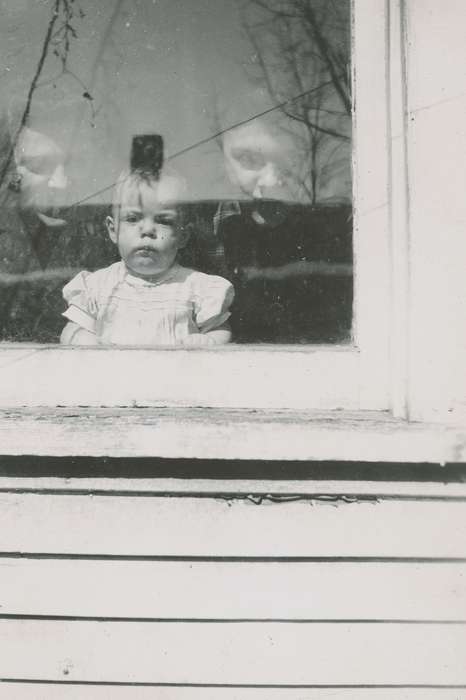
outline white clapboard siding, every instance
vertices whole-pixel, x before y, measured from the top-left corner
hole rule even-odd
[[[287,503],[264,503],[257,505],[246,500],[238,501],[216,499],[96,496],[19,494],[1,494],[0,499],[0,552],[79,553],[112,555],[260,557],[294,556],[305,557],[466,557],[466,502],[420,501],[341,502],[302,501]]]
[[[361,496],[379,498],[449,499],[466,500],[466,483],[456,482],[420,481],[367,481],[343,479],[334,480],[320,479],[315,480],[294,478],[293,480],[253,479],[212,479],[174,478],[82,477],[9,477],[1,476],[0,481],[0,492],[46,492],[58,495],[75,493],[104,494],[118,493],[118,495],[144,494],[150,496],[195,494],[214,497],[219,494],[226,497],[275,495],[283,497],[334,498],[357,498]],[[394,480],[392,466],[387,468],[386,479],[391,475]],[[405,465],[405,470],[410,468]]]
[[[0,686],[0,691],[7,700],[466,700],[466,689],[455,689],[397,688],[385,689],[363,688],[352,689],[344,688],[293,689],[283,688],[189,688],[100,686],[96,685],[86,686],[37,684],[28,685],[5,683]]]
[[[371,620],[466,620],[466,564],[365,563],[201,562],[39,560],[0,558],[0,613],[4,615],[28,615],[112,618],[170,619]]]
[[[212,684],[349,684],[466,684],[466,625],[449,624],[315,623],[297,623],[131,622],[13,620],[0,620],[0,679],[17,678],[55,680]]]

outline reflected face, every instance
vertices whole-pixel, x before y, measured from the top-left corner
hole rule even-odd
[[[147,278],[159,276],[171,268],[175,261],[179,249],[186,245],[187,237],[181,230],[176,203],[179,199],[181,189],[175,178],[163,177],[157,182],[148,183],[134,180],[131,176],[120,188],[120,203],[114,219],[108,216],[107,225],[110,237],[118,247],[120,255],[129,271],[139,277]]]
[[[252,122],[226,133],[224,137],[223,148],[227,173],[234,184],[238,185],[244,194],[255,199],[270,198],[279,198],[280,193],[282,194],[284,172],[285,150],[279,139],[262,124],[257,122]]]
[[[17,173],[21,176],[20,205],[21,209],[32,209],[43,222],[50,226],[59,226],[67,223],[62,219],[56,218],[54,210],[63,202],[63,194],[68,184],[64,164],[64,153],[55,141],[43,133],[25,127],[20,133],[15,150],[15,157]]]

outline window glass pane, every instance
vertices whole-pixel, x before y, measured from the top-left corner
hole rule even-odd
[[[0,126],[0,340],[8,341],[58,342],[65,324],[64,342],[143,345],[238,343],[343,343],[351,340],[353,282],[352,247],[350,0],[101,0],[2,0]]]

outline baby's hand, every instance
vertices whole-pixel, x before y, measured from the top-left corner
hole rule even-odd
[[[184,345],[192,347],[200,347],[211,346],[215,344],[214,339],[207,334],[198,333],[194,333],[189,335],[182,341]]]

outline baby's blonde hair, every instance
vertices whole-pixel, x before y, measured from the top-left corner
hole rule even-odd
[[[162,189],[162,195],[170,206],[177,210],[177,219],[176,228],[180,233],[185,234],[189,237],[190,229],[186,207],[181,205],[187,202],[187,189],[185,179],[173,171],[162,171],[158,177],[141,171],[128,169],[121,172],[114,186],[112,202],[112,212],[115,228],[119,227],[120,210],[124,201],[131,192],[139,194],[142,187]]]
[[[169,203],[175,206],[187,200],[187,191],[185,179],[174,172],[170,172],[162,171],[159,177],[140,171],[132,171],[128,169],[121,172],[114,185],[112,203],[112,212],[116,219],[122,204],[129,191],[139,191],[142,186],[157,188],[164,186],[164,189],[169,190],[165,194]]]

